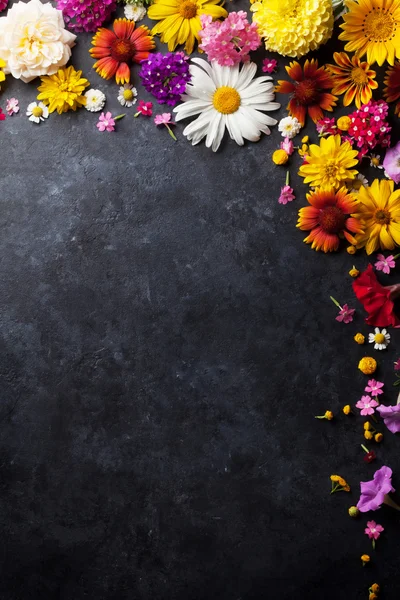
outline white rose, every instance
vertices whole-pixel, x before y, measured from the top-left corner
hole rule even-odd
[[[75,44],[76,36],[65,29],[62,11],[55,9],[49,3],[43,4],[38,0],[31,0],[27,2],[18,2],[9,9],[7,16],[0,18],[0,57],[4,59],[7,64],[3,71],[27,83],[38,76],[55,74],[58,69],[66,64],[71,56],[71,49]]]

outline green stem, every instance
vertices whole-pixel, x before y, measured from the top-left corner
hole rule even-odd
[[[289,184],[290,179],[290,175],[289,171],[287,171],[286,175],[286,179],[285,183],[287,187]]]
[[[372,543],[373,550],[375,550],[375,544],[376,546],[375,542],[375,538],[374,540],[373,538]]]
[[[330,298],[335,305],[341,310],[342,310],[342,307],[341,306],[336,299],[331,296],[330,297]]]
[[[395,260],[399,258],[400,257],[400,253],[398,254],[396,254],[393,258],[393,260]]]
[[[177,141],[177,138],[176,137],[169,126],[166,124],[167,129],[170,135],[174,141]]]
[[[369,453],[369,451],[362,443],[361,445],[362,449],[367,453]]]
[[[114,119],[114,121],[120,120],[121,119],[127,115],[125,114],[121,114],[119,115],[115,116],[117,117],[113,117]]]
[[[372,419],[373,419],[376,424],[378,423],[378,421],[373,413],[372,415],[370,415]]]

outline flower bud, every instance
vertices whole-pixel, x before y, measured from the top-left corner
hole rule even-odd
[[[351,506],[348,510],[349,516],[354,518],[358,516],[359,514],[359,509],[355,506]]]
[[[272,158],[273,162],[277,165],[282,165],[286,164],[289,158],[289,156],[286,151],[282,149],[278,149],[273,153]]]

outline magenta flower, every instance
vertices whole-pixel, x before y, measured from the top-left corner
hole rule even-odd
[[[377,396],[384,393],[382,388],[384,387],[384,383],[383,382],[379,382],[373,379],[372,379],[368,381],[368,385],[365,387],[365,391],[369,393],[372,396]]]
[[[384,530],[383,526],[382,526],[374,521],[368,521],[367,523],[367,527],[365,530],[365,534],[368,535],[369,539],[377,540],[380,536],[380,535]]]
[[[396,433],[400,432],[400,404],[396,404],[398,405],[388,406],[382,405],[378,406],[376,410],[380,413],[380,415],[383,419],[385,425],[392,433]]]
[[[400,141],[393,147],[387,149],[385,157],[382,165],[385,171],[385,174],[397,184],[400,182]]]
[[[353,309],[349,308],[347,304],[344,304],[343,307],[340,307],[339,313],[337,317],[336,318],[337,321],[346,323],[347,324],[353,321],[353,317],[355,310],[356,309]]]
[[[154,118],[154,122],[157,126],[161,125],[165,125],[170,135],[174,140],[174,141],[178,141],[176,137],[170,128],[171,125],[175,125],[175,123],[171,121],[171,117],[172,117],[171,113],[164,113],[160,115],[158,115]]]
[[[392,475],[392,471],[388,466],[384,466],[375,472],[373,479],[367,482],[360,482],[361,491],[361,495],[356,507],[362,512],[366,512],[379,509],[386,499],[386,495],[395,491],[392,485],[391,479]]]
[[[8,5],[8,1],[10,0],[0,0],[0,12],[4,11],[7,7]]]
[[[395,259],[398,258],[398,255],[394,256],[390,255],[385,258],[383,254],[377,254],[378,259],[374,266],[375,266],[376,270],[384,272],[385,274],[389,274],[391,269],[395,268],[396,264],[395,263]]]
[[[400,370],[400,358],[398,358],[394,363],[394,369],[395,371]]]
[[[360,409],[360,414],[363,416],[372,415],[375,411],[375,407],[376,407],[380,404],[375,400],[367,395],[363,396],[362,396],[360,400],[356,403],[356,407]]]
[[[152,102],[145,102],[142,100],[140,100],[137,105],[138,111],[134,116],[134,117],[138,117],[140,114],[144,116],[152,116],[152,112],[153,104]]]
[[[110,132],[115,130],[115,120],[112,116],[112,112],[108,112],[105,114],[102,112],[96,125],[100,132],[106,131]]]
[[[18,113],[20,109],[18,99],[14,98],[7,99],[6,106],[6,110],[9,116],[11,116],[14,114]]]
[[[280,143],[280,148],[284,150],[289,156],[293,154],[294,150],[294,145],[292,140],[287,137],[285,137],[284,141]]]
[[[277,67],[277,60],[273,59],[269,59],[267,58],[263,60],[262,67],[262,71],[270,74],[274,72],[276,72],[275,71]]]
[[[57,8],[63,11],[64,20],[69,29],[80,32],[82,31],[91,32],[96,30],[106,21],[110,18],[112,12],[116,10],[116,4],[115,0],[57,0]]]
[[[285,205],[289,202],[293,201],[295,198],[292,187],[288,186],[290,185],[286,185],[281,188],[281,192],[278,201],[278,203]]]

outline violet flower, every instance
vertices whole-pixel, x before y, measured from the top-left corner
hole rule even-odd
[[[400,432],[400,404],[392,406],[379,405],[376,409],[380,414],[383,419],[385,425],[391,433],[396,433]]]
[[[56,7],[63,12],[65,22],[69,29],[81,32],[81,31],[92,32],[99,28],[103,23],[109,19],[111,15],[116,9],[116,0],[57,0]]]
[[[367,512],[371,510],[378,510],[384,502],[393,506],[393,501],[387,497],[388,494],[395,491],[392,485],[391,479],[392,475],[392,471],[388,466],[384,466],[375,472],[373,479],[369,481],[360,483],[361,491],[361,495],[356,507],[362,512]]]
[[[397,184],[400,182],[400,141],[393,147],[387,149],[385,157],[382,165],[385,171],[385,174]]]
[[[186,85],[191,79],[189,68],[188,59],[183,52],[170,52],[166,54],[158,53],[151,54],[148,60],[141,62],[142,67],[139,75],[146,90],[156,98],[159,104],[166,104],[170,106],[175,106],[181,99],[181,95],[186,91]]]

